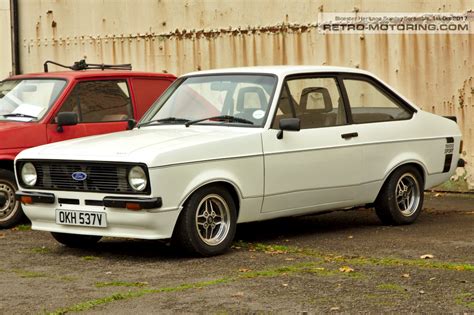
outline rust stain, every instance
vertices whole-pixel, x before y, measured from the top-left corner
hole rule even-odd
[[[250,65],[295,64],[319,64],[356,67],[368,70],[385,80],[418,106],[441,115],[456,115],[463,132],[469,163],[474,166],[474,142],[472,132],[474,121],[474,100],[473,73],[474,41],[471,34],[464,35],[384,34],[322,34],[317,30],[316,16],[318,12],[339,10],[356,14],[367,11],[369,3],[336,4],[326,1],[316,4],[311,0],[303,0],[316,12],[310,16],[304,9],[281,11],[270,7],[259,21],[250,21],[237,5],[228,6],[225,1],[216,9],[211,1],[188,1],[187,9],[182,8],[183,14],[174,20],[162,12],[170,12],[175,5],[171,2],[157,0],[158,6],[153,8],[157,14],[154,22],[141,25],[142,29],[137,28],[137,22],[124,21],[123,25],[115,24],[121,20],[105,12],[96,18],[100,30],[89,33],[68,35],[64,33],[71,29],[72,22],[64,18],[66,11],[61,11],[62,1],[38,0],[44,3],[37,12],[41,12],[43,17],[30,13],[30,20],[38,23],[24,27],[25,43],[31,53],[23,53],[25,71],[38,71],[46,56],[68,61],[79,55],[87,55],[91,62],[132,62],[135,70],[164,71],[180,75],[185,72],[211,68]],[[260,1],[245,1],[249,7],[255,8]],[[466,7],[468,2],[456,0],[456,6]],[[242,21],[234,20],[237,13],[242,14]],[[422,4],[428,11],[434,5]],[[275,4],[275,8],[281,5],[282,1]],[[115,34],[110,34],[111,30],[117,30]]]

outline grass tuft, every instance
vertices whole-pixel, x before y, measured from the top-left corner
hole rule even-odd
[[[467,307],[467,308],[474,309],[474,293],[462,293],[457,296],[455,300],[456,302],[456,304]]]
[[[12,229],[15,229],[13,230],[23,231],[27,231],[31,230],[31,225],[26,224],[23,224],[19,225]]]
[[[11,271],[15,272],[18,275],[23,278],[32,278],[47,277],[47,275],[43,273],[36,272],[19,269],[15,269]]]
[[[99,259],[99,257],[93,256],[85,256],[81,257],[81,258],[86,261],[90,261],[94,260]]]
[[[36,247],[31,249],[31,251],[32,253],[45,254],[50,252],[50,249],[44,246],[40,247]]]
[[[148,285],[148,282],[132,282],[118,281],[114,281],[112,282],[97,282],[95,285],[95,287],[99,288],[104,287],[144,287]]]
[[[404,292],[407,290],[401,286],[397,284],[389,283],[382,283],[384,284],[377,285],[377,288],[381,290],[391,291],[400,292]]]

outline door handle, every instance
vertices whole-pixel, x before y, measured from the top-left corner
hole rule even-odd
[[[342,134],[341,136],[342,138],[348,140],[346,139],[350,139],[354,137],[358,137],[358,133],[356,132],[353,132],[351,133]]]

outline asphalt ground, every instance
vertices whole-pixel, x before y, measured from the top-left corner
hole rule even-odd
[[[32,231],[27,224],[8,230],[0,230],[0,314],[72,313],[158,314],[193,313],[358,313],[405,312],[428,313],[474,313],[474,195],[437,194],[433,193],[425,195],[425,207],[417,222],[408,226],[382,226],[372,209],[333,212],[328,214],[297,217],[240,225],[233,248],[227,254],[210,258],[193,258],[184,256],[165,242],[106,238],[93,249],[72,249],[60,245],[46,232]]]

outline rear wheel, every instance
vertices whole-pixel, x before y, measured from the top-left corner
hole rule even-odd
[[[423,204],[424,197],[423,190],[424,185],[422,177],[417,169],[412,166],[402,166],[393,172],[385,183],[375,203],[375,207],[377,215],[384,224],[400,225],[405,224],[410,224],[414,222],[420,214]]]
[[[236,229],[236,208],[235,203],[228,191],[222,187],[213,185],[201,188],[192,195],[185,204],[180,217],[175,228],[173,239],[183,249],[189,253],[204,256],[211,256],[220,254],[226,251],[230,246],[233,240]]]
[[[63,233],[51,232],[51,234],[55,240],[64,245],[75,248],[86,248],[94,246],[103,236],[98,236],[82,235]]]
[[[15,194],[18,188],[16,184],[15,177],[13,172],[8,170],[0,169],[0,194],[3,194],[6,200],[3,204],[0,204],[0,228],[9,228],[14,226],[20,222],[25,217],[22,210],[20,201],[16,201]]]

